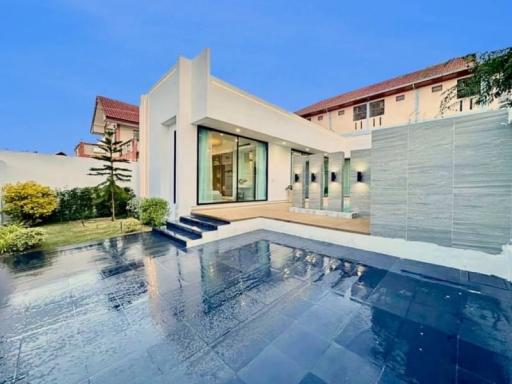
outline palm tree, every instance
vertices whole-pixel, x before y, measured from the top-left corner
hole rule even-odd
[[[106,176],[106,180],[99,184],[98,187],[105,187],[110,194],[112,221],[115,221],[115,205],[116,191],[121,190],[121,187],[117,185],[117,182],[129,182],[131,179],[131,169],[116,166],[120,163],[128,163],[128,159],[123,159],[118,156],[122,150],[121,148],[122,142],[113,139],[113,131],[107,131],[104,137],[96,146],[102,151],[101,155],[94,157],[104,163],[101,167],[92,167],[87,175],[98,176]]]

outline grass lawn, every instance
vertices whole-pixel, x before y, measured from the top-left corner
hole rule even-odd
[[[126,234],[122,229],[123,218],[112,222],[110,218],[100,218],[83,221],[75,221],[64,223],[43,225],[42,227],[47,233],[48,236],[40,248],[46,250],[61,246],[91,241],[104,239],[121,235]],[[151,227],[141,226],[137,232],[149,231]]]

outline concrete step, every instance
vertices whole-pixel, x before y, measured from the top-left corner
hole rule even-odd
[[[219,225],[204,221],[201,219],[196,217],[190,216],[182,216],[179,218],[179,222],[182,223],[200,228],[203,231],[213,231],[218,229],[218,226]]]
[[[165,227],[155,227],[152,231],[166,237],[179,248],[186,248],[188,244],[188,243],[191,239],[184,236],[180,234],[175,231],[170,230]]]
[[[190,239],[194,239],[194,240],[202,238],[202,232],[200,228],[196,226],[187,225],[187,224],[175,221],[167,221],[166,224],[167,229],[174,231]]]
[[[219,226],[226,225],[230,224],[230,222],[226,220],[216,218],[201,214],[197,213],[193,213],[192,212],[191,217],[198,219],[204,222],[210,223]]]

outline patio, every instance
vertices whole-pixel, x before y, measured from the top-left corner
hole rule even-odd
[[[165,238],[150,233],[130,236],[77,247],[69,247],[56,252],[25,255],[2,260],[0,267],[0,383],[382,383],[509,383],[512,378],[512,293],[510,284],[502,279],[422,263],[266,231],[258,231],[183,251],[172,246]]]
[[[370,234],[370,224],[368,219],[362,217],[351,219],[341,218],[337,218],[312,214],[289,212],[290,203],[267,203],[265,204],[246,204],[234,207],[223,207],[218,205],[213,207],[198,208],[192,209],[193,213],[199,214],[232,222],[260,217],[315,226],[318,227],[338,230],[355,233],[366,234]]]

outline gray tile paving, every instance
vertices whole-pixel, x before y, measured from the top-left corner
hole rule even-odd
[[[0,298],[0,383],[311,383],[488,382],[507,383],[512,380],[512,313],[510,284],[500,279],[315,241],[264,231],[258,231],[186,251],[177,250],[165,238],[150,234],[132,236],[54,252],[28,254],[1,260],[0,274],[11,282]]]

